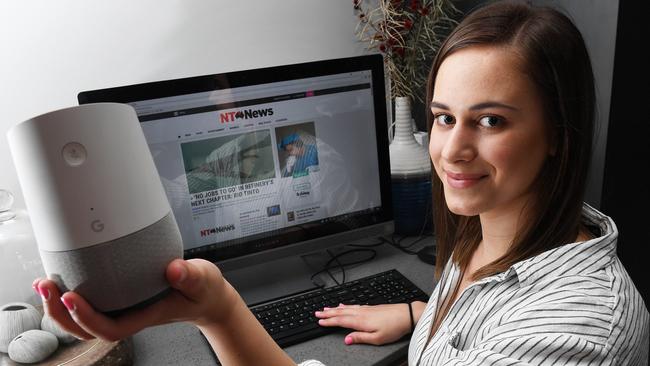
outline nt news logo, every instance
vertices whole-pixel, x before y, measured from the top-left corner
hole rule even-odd
[[[273,108],[268,108],[266,109],[262,109],[256,110],[250,109],[234,111],[220,113],[220,123],[224,123],[233,122],[239,119],[246,119],[263,117],[270,116],[274,114]]]
[[[208,236],[219,233],[235,230],[235,225],[233,224],[229,224],[231,225],[222,226],[200,230],[200,236],[203,237]]]

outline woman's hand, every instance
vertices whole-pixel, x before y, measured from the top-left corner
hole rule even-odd
[[[408,305],[404,303],[399,304],[393,304],[369,306],[363,305],[345,305],[341,304],[335,308],[326,308],[322,311],[316,311],[316,317],[320,318],[319,325],[324,326],[335,326],[353,329],[356,330],[345,337],[345,343],[349,345],[355,343],[366,343],[376,345],[380,345],[393,342],[398,340],[410,332],[411,328],[411,323]]]
[[[166,269],[166,278],[173,290],[164,298],[143,309],[130,311],[116,318],[110,318],[95,310],[79,295],[73,292],[66,292],[62,296],[54,281],[42,279],[34,281],[33,286],[42,296],[45,310],[63,329],[82,339],[98,338],[113,341],[127,337],[147,327],[178,321],[188,321],[199,326],[213,324],[227,318],[238,298],[237,292],[223,279],[220,271],[213,263],[197,259],[186,261],[178,259],[171,262]]]

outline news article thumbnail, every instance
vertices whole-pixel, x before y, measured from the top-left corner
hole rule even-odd
[[[306,122],[287,126],[275,128],[276,138],[278,145],[278,154],[282,177],[300,177],[319,170],[319,161],[317,147],[317,142],[314,122]]]
[[[181,144],[181,149],[188,187],[190,194],[223,188],[241,184],[259,181],[275,177],[275,169],[272,150],[270,130],[262,130],[234,135],[224,136],[189,142]]]

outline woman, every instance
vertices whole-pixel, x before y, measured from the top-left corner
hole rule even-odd
[[[417,324],[409,350],[409,365],[618,364],[647,365],[649,317],[647,309],[615,254],[617,230],[611,219],[582,203],[591,148],[594,111],[594,87],[590,63],[582,38],[572,23],[557,11],[520,4],[496,3],[470,14],[447,38],[434,62],[429,83],[430,119],[430,152],[434,168],[438,284],[428,304],[412,303]],[[210,262],[177,260],[168,265],[167,278],[177,292],[144,310],[112,321],[97,313],[74,292],[62,295],[50,280],[39,280],[34,285],[43,297],[46,309],[64,328],[83,338],[99,337],[111,340],[122,338],[151,325],[183,320],[193,322],[203,331],[224,364],[245,365],[250,364],[293,365],[293,361],[266,334],[235,291]],[[411,331],[408,307],[404,304],[373,306],[342,306],[316,313],[322,326],[342,326],[355,329],[344,342],[383,344],[400,338]]]

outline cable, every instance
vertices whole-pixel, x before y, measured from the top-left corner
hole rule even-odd
[[[418,237],[412,242],[407,245],[401,245],[402,240],[408,237],[404,236],[398,238],[393,234],[390,238],[382,237],[385,242],[386,243],[407,254],[412,255],[417,255],[417,252],[410,250],[411,247],[423,240],[429,237],[432,237],[432,235],[425,235]]]
[[[345,283],[345,268],[352,265],[364,263],[370,261],[375,258],[377,254],[376,250],[372,249],[351,249],[332,256],[332,253],[328,253],[331,257],[322,269],[313,274],[310,279],[316,286],[322,288],[326,286],[317,284],[313,281],[314,277],[324,272],[327,272],[337,285]],[[343,262],[339,261],[339,258],[353,253],[369,253],[370,255],[366,258],[350,262]],[[340,283],[334,279],[330,271],[333,267],[332,268],[331,264],[336,261],[340,264],[338,265],[343,275],[343,281]]]
[[[385,241],[380,238],[379,237],[379,242],[370,244],[348,244],[344,246],[359,248],[367,248],[376,247],[385,244]]]
[[[331,273],[328,269],[327,271],[328,273],[335,283],[338,285],[345,283],[345,271],[343,266],[337,257],[334,255],[332,253],[328,248],[327,252],[333,260],[335,260],[341,269],[342,275],[342,279],[340,284]]]

